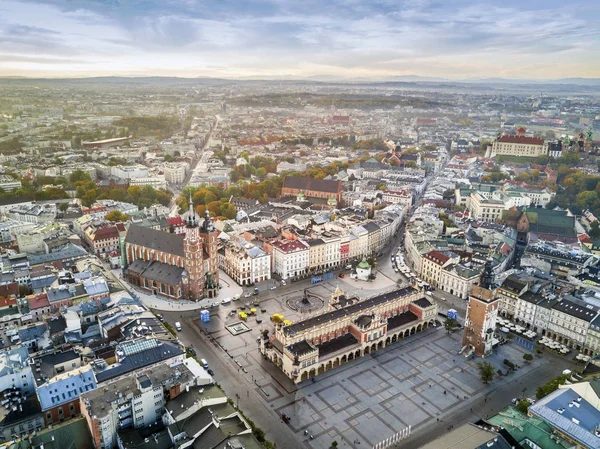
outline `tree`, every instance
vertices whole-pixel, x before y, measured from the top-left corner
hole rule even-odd
[[[128,215],[124,213],[119,210],[114,210],[106,214],[105,218],[107,221],[116,222],[122,222],[127,221],[128,217]]]
[[[89,174],[81,170],[76,170],[71,173],[69,180],[70,179],[71,183],[75,184],[77,182],[84,181],[82,182],[87,182],[91,181],[91,178]]]
[[[81,198],[82,202],[86,207],[90,207],[96,202],[97,198],[97,192],[95,189],[91,189],[86,192]]]
[[[478,362],[477,365],[481,381],[487,384],[492,381],[495,374],[494,367],[488,362],[484,361],[482,362]]]
[[[600,224],[598,220],[595,220],[590,224],[589,235],[591,238],[596,239],[600,238]]]
[[[546,138],[549,139],[555,139],[556,137],[556,136],[553,130],[548,130],[546,133]]]
[[[532,403],[528,400],[530,399],[524,399],[517,402],[516,408],[523,414],[527,416],[528,408],[531,404]]]
[[[61,203],[59,207],[59,209],[61,212],[65,212],[68,209],[69,205],[68,203]]]
[[[558,389],[559,386],[565,384],[569,378],[571,374],[563,374],[541,386],[537,388],[536,397],[538,399],[542,399],[542,398]]]
[[[533,360],[533,356],[531,354],[527,353],[526,352],[523,356],[523,359],[527,361],[531,361]]]
[[[24,297],[33,293],[31,289],[31,288],[26,285],[19,285],[19,297]]]
[[[458,323],[456,319],[448,318],[445,319],[444,325],[445,329],[449,335],[450,334],[453,333],[457,328],[459,324]]]

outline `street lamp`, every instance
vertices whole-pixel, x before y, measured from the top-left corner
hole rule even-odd
[[[236,409],[240,410],[239,409],[239,401],[240,397],[238,393],[236,393]]]

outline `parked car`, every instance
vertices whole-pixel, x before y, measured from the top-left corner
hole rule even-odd
[[[344,278],[345,277],[344,273],[340,273],[339,276],[340,278]]]
[[[210,369],[207,369],[208,374],[212,376],[214,376],[214,372],[213,370],[209,368]]]
[[[276,288],[276,286],[275,285],[271,287],[270,290],[275,290]]]
[[[160,322],[164,322],[164,318],[162,314],[158,314],[156,315]]]
[[[221,304],[218,302],[213,302],[212,305],[212,307],[217,307]]]
[[[286,285],[286,281],[284,280],[282,280],[281,283],[281,285],[285,286]]]
[[[176,322],[175,325],[175,327],[177,331],[181,331],[182,329],[181,323],[180,322]]]
[[[246,298],[250,298],[252,295],[251,293],[247,293],[243,296]]]

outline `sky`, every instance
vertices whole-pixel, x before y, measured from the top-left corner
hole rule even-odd
[[[600,1],[544,0],[440,1],[418,0],[205,0],[1,0],[0,5],[0,76],[57,77],[118,76],[155,76],[259,78],[330,76],[341,78],[367,78],[380,79],[411,75],[454,79],[487,78],[547,79],[573,77],[600,78]]]

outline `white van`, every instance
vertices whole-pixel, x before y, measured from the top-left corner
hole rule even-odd
[[[226,298],[221,301],[221,302],[223,305],[231,303],[231,298]]]
[[[176,322],[175,325],[175,327],[177,331],[181,331],[182,329],[181,323],[180,322]]]
[[[200,362],[205,369],[208,369],[209,366],[207,361],[203,358],[200,361]]]
[[[349,264],[350,265],[346,265],[345,269],[347,270],[351,270],[353,267],[353,266]]]

